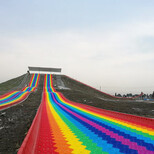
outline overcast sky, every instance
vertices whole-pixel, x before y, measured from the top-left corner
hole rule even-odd
[[[135,93],[139,93],[142,91],[146,93],[152,93],[154,90],[154,0],[42,0],[1,0],[0,5],[0,82],[2,82],[27,72],[27,66],[62,67],[62,73],[70,76],[94,87],[99,89],[101,85],[102,91],[112,94],[116,93],[126,93],[130,92]]]

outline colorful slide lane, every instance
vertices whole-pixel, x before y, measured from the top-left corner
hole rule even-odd
[[[45,154],[52,154],[56,153],[67,154],[71,153],[76,154],[87,154],[91,153],[96,154],[119,154],[123,153],[128,154],[154,154],[154,119],[150,119],[136,116],[109,111],[78,103],[72,102],[68,100],[60,93],[56,92],[52,84],[52,75],[45,75],[44,85],[44,89],[42,97],[42,102],[35,117],[30,129],[21,146],[17,154],[38,154],[36,153]]]
[[[30,81],[29,85],[21,90],[22,91],[13,91],[8,93],[1,96],[0,97],[0,110],[4,109],[11,106],[21,102],[27,98],[31,92],[35,91],[36,87],[38,86],[40,75],[38,74],[33,74]]]

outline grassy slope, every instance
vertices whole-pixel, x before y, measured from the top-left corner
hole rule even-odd
[[[87,94],[91,95],[89,94],[94,95],[97,97],[99,97],[109,99],[117,99],[113,97],[105,94],[92,88],[85,85],[81,83],[71,79],[71,78],[66,77],[68,76],[63,76],[62,74],[62,79],[64,83],[64,84],[68,87],[72,89],[70,90],[79,91],[82,93],[89,93]]]
[[[7,81],[2,83],[0,83],[0,94],[3,94],[14,89],[19,86],[20,86],[20,85],[24,79],[26,74],[22,75],[18,77]],[[29,82],[29,79],[30,78],[29,76],[27,80],[28,80],[27,82]],[[23,86],[20,88],[23,88],[24,84]]]
[[[70,90],[57,90],[63,93],[65,97],[73,101],[97,107],[104,109],[116,111],[125,113],[132,114],[140,116],[151,117],[153,118],[154,117],[154,113],[152,110],[154,107],[154,103],[140,102],[138,102],[134,100],[128,100],[120,99],[122,100],[115,99],[111,99],[111,97],[106,95],[82,84],[78,82],[66,77],[67,76],[62,76],[62,79],[65,85],[65,86],[70,88]]]

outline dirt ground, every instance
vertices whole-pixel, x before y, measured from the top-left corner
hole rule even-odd
[[[18,148],[20,147],[29,129],[34,118],[38,108],[41,102],[42,91],[43,89],[43,83],[44,77],[42,74],[40,80],[38,88],[39,89],[35,92],[30,94],[30,95],[26,101],[17,105],[2,111],[0,111],[0,154],[13,154],[17,153]],[[58,87],[56,81],[56,77],[54,74],[53,78],[54,77],[53,83],[55,86],[56,90],[62,92],[65,97],[73,101],[105,109],[132,114],[142,116],[154,118],[154,112],[151,110],[154,110],[154,101],[153,103],[143,102],[139,102],[135,100],[112,99],[111,98],[110,96],[107,96],[93,89],[75,81],[62,75],[61,78],[64,84],[68,89],[58,89]]]
[[[38,108],[41,102],[41,99],[43,87],[43,80],[44,80],[43,76],[41,76],[38,88],[39,89],[35,92],[30,94],[30,95],[27,100],[24,101],[24,102],[12,107],[2,111],[0,111],[0,154],[13,154],[17,153],[18,148],[20,147],[29,129],[34,118]]]

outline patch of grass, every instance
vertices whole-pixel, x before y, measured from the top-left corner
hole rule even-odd
[[[6,81],[7,82],[0,83],[0,92],[7,91],[11,90],[11,89],[20,85],[20,84],[23,80],[25,76],[25,75],[26,74],[22,75],[16,78]]]

